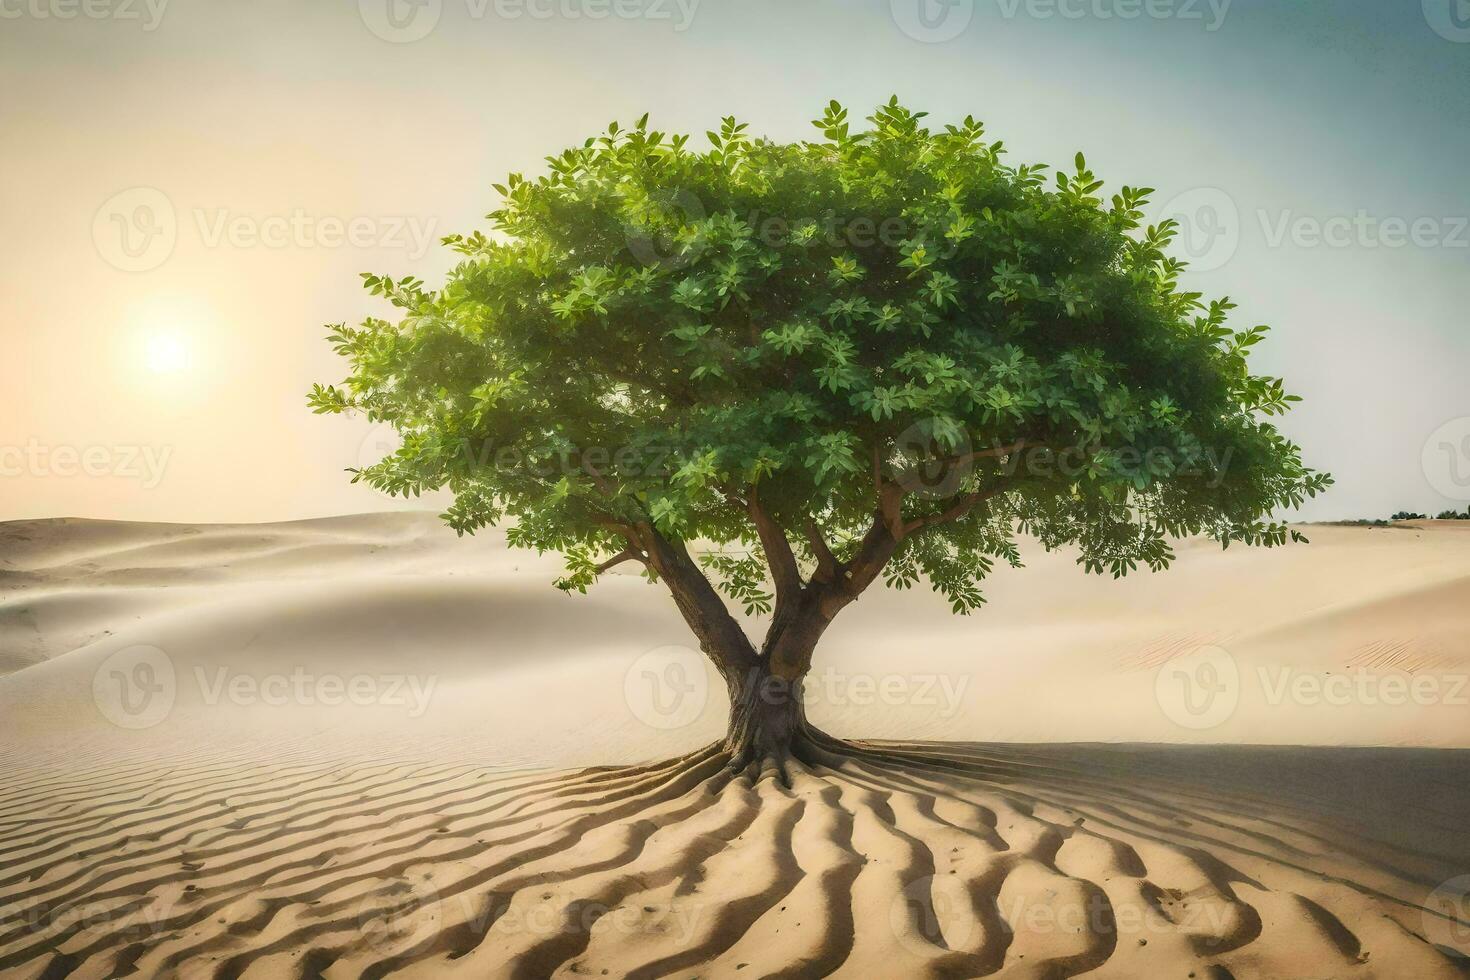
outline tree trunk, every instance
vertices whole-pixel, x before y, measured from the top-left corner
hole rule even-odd
[[[775,775],[786,785],[790,785],[787,767],[792,760],[811,764],[834,765],[834,755],[826,749],[840,744],[811,725],[806,718],[802,675],[790,680],[770,672],[768,662],[763,658],[755,664],[726,676],[730,705],[728,729],[721,749],[730,756],[730,770],[747,773],[756,778],[769,774]]]
[[[816,644],[836,610],[856,596],[845,585],[830,585],[777,596],[776,611],[763,649],[759,654],[680,541],[669,541],[649,525],[640,525],[629,541],[645,548],[651,567],[664,579],[684,619],[727,684],[730,704],[729,725],[720,750],[728,756],[730,770],[760,777],[772,773],[789,786],[787,763],[792,760],[839,769],[848,745],[812,727],[807,721],[803,702],[803,684]]]

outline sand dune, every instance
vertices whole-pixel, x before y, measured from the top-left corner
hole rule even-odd
[[[1470,855],[1459,820],[1470,797],[1467,763],[1432,751],[1393,760],[1400,778],[1458,783],[1438,799],[1401,804],[1396,816],[1425,830],[1416,844],[1390,844],[1323,814],[1333,801],[1308,794],[1263,796],[1260,773],[1291,758],[1271,749],[1141,749],[886,744],[869,746],[839,771],[798,768],[792,786],[730,778],[709,751],[655,765],[560,772],[508,770],[425,755],[367,759],[300,742],[262,756],[238,750],[144,765],[75,757],[65,774],[43,767],[12,773],[0,801],[0,882],[10,910],[0,933],[0,969],[6,976],[357,977],[737,976],[1276,977],[1463,977],[1453,951],[1470,952],[1470,908],[1455,913],[1430,893]],[[1355,750],[1318,750],[1313,770],[1359,771]]]
[[[1470,539],[1460,521],[1383,529],[1311,527],[1312,545],[1266,551],[1184,541],[1173,570],[1116,581],[1081,574],[1069,554],[1028,551],[1026,569],[1001,569],[987,585],[990,604],[974,617],[951,617],[942,598],[920,592],[872,594],[846,612],[828,632],[814,668],[825,692],[810,710],[816,721],[840,736],[961,741],[1173,741],[1470,747],[1470,616]],[[524,741],[526,726],[555,733],[596,720],[612,758],[582,754],[588,743],[555,738],[523,746],[544,764],[625,763],[693,749],[722,730],[723,690],[711,674],[700,678],[705,709],[676,731],[646,725],[619,693],[640,658],[661,647],[684,648],[691,671],[705,668],[665,592],[632,574],[610,574],[586,596],[566,597],[549,587],[559,570],[556,559],[508,549],[496,534],[458,539],[429,514],[397,513],[253,526],[136,525],[91,521],[31,521],[0,525],[0,672],[0,708],[17,729],[55,734],[104,721],[93,706],[93,675],[113,652],[141,644],[161,649],[181,677],[178,716],[199,708],[198,672],[306,669],[315,672],[412,670],[437,680],[432,723],[454,732],[464,720],[499,725],[507,743]],[[1187,674],[1203,648],[1237,676],[1234,710],[1206,727],[1180,723],[1158,701],[1159,674],[1180,664]],[[1368,698],[1297,697],[1290,685],[1334,678],[1369,684]],[[1416,680],[1433,688],[1425,703],[1394,703],[1378,689]],[[212,704],[206,717],[211,726],[250,712]],[[884,699],[872,690],[886,680],[900,695]],[[390,712],[373,725],[403,721]]]
[[[702,669],[665,595],[631,575],[615,575],[575,600],[550,590],[555,559],[510,551],[495,536],[458,540],[427,514],[385,514],[261,526],[135,525],[74,520],[0,524],[0,806],[0,975],[23,977],[856,976],[1427,978],[1467,975],[1470,776],[1470,709],[1452,695],[1470,654],[1470,542],[1461,527],[1311,528],[1312,546],[1262,553],[1184,542],[1173,572],[1116,582],[1081,576],[1067,554],[1041,555],[990,583],[991,607],[971,620],[951,618],[938,598],[910,593],[867,597],[830,631],[810,717],[856,746],[840,767],[795,767],[791,785],[731,777],[705,748],[724,728],[724,692]],[[1166,686],[1201,666],[1236,671],[1225,712],[1205,726],[1170,703]],[[325,703],[317,687],[275,703],[259,696],[260,683],[295,677],[423,683],[355,703]],[[1391,703],[1376,688],[1356,689],[1344,703],[1286,692],[1296,677],[1432,682],[1434,699]],[[147,681],[168,688],[164,709],[136,724],[112,699],[130,675],[115,664],[138,649],[152,650]],[[678,718],[650,708],[640,687],[670,663],[685,668]],[[1315,743],[1315,750],[1217,743]],[[1211,744],[1080,745],[1085,741]]]

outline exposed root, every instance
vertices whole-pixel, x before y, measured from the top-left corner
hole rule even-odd
[[[725,769],[728,774],[757,783],[766,778],[773,778],[784,788],[791,789],[793,771],[800,769],[816,774],[821,770],[839,772],[854,761],[879,762],[893,762],[893,757],[862,744],[839,739],[804,723],[788,742],[774,743],[751,738],[712,744],[702,751],[723,754],[727,759]]]
[[[0,973],[24,975],[277,975],[475,977],[738,975],[1079,976],[1101,969],[1113,976],[1301,976],[1306,961],[1335,977],[1406,976],[1463,980],[1464,913],[1426,899],[1424,881],[1446,880],[1459,864],[1427,854],[1391,852],[1314,814],[1293,814],[1202,781],[1150,777],[1146,765],[1109,771],[1092,755],[1001,746],[926,746],[842,741],[802,722],[782,741],[769,725],[750,725],[741,736],[662,763],[561,772],[493,771],[470,765],[406,766],[385,759],[303,775],[279,766],[229,787],[230,807],[204,806],[231,776],[180,769],[181,791],[149,798],[156,773],[117,778],[87,809],[55,808],[56,785],[24,791],[15,806],[34,815],[25,826],[0,826],[0,847],[15,863],[0,879],[22,915],[0,926]],[[82,773],[60,788],[66,794],[98,793],[96,774]],[[116,908],[106,920],[82,912]]]

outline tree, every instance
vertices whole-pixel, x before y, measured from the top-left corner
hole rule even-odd
[[[1070,172],[1008,163],[975,119],[933,130],[893,99],[855,133],[836,101],[814,122],[823,139],[789,144],[754,138],[729,117],[702,152],[637,120],[549,158],[545,175],[496,185],[504,204],[489,215],[494,231],[444,239],[464,258],[436,291],[417,280],[364,275],[368,289],[398,308],[397,319],[331,327],[331,341],[352,367],[343,385],[313,387],[316,412],[360,411],[398,429],[403,447],[353,477],[407,496],[446,486],[455,497],[443,518],[461,534],[505,521],[510,544],[566,554],[565,590],[583,592],[612,566],[633,561],[664,586],[730,690],[730,726],[724,745],[734,769],[782,769],[787,759],[827,759],[843,746],[806,723],[800,689],[821,636],[839,613],[880,581],[899,590],[925,582],[964,614],[984,602],[980,586],[997,561],[1019,566],[1018,535],[1050,548],[1073,545],[1086,571],[1116,575],[1171,563],[1170,537],[1197,534],[1269,547],[1301,536],[1271,516],[1330,485],[1269,422],[1296,401],[1276,378],[1252,375],[1246,359],[1267,328],[1227,329],[1228,298],[1206,302],[1177,282],[1184,263],[1166,256],[1175,221],[1140,228],[1149,188],[1122,187],[1105,203],[1081,153]],[[759,643],[749,638],[719,593],[770,620]]]

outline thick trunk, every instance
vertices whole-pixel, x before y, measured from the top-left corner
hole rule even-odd
[[[801,588],[793,560],[780,563],[782,582],[770,631],[759,654],[681,542],[668,540],[650,526],[641,525],[630,532],[630,542],[645,548],[650,565],[665,580],[683,617],[726,682],[730,701],[729,726],[720,750],[730,758],[730,769],[756,775],[775,774],[789,786],[787,762],[793,761],[839,768],[846,745],[810,726],[805,716],[802,681],[809,669],[814,648],[833,615],[857,594],[839,581]],[[768,547],[779,551],[775,531],[756,505],[753,512]]]
[[[802,679],[789,680],[770,673],[765,662],[761,662],[727,679],[730,702],[729,722],[724,748],[732,756],[732,764],[742,765],[759,762],[767,758],[784,759],[791,756],[795,747],[809,732],[802,697]]]
[[[791,762],[839,768],[845,745],[811,725],[806,718],[802,676],[790,679],[771,673],[766,659],[740,673],[726,675],[730,704],[728,731],[721,748],[729,757],[729,769],[758,778],[771,774],[790,786],[788,767]]]

